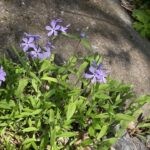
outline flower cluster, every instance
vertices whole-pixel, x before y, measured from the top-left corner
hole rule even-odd
[[[3,81],[4,82],[6,80],[5,76],[6,78],[6,72],[4,71],[2,66],[1,65],[0,72],[0,87]]]
[[[38,42],[40,38],[40,36],[38,35],[33,35],[25,33],[23,38],[22,39],[21,45],[20,45],[24,52],[29,56],[34,59],[37,58],[41,60],[44,59],[49,58],[51,54],[51,48],[53,48],[52,44],[49,42],[47,43],[43,49],[42,49],[38,43]]]
[[[85,73],[85,78],[90,79],[91,79],[91,83],[96,83],[97,82],[102,83],[106,83],[106,79],[107,75],[106,71],[104,70],[102,64],[97,65],[96,62],[92,62],[94,63],[89,67],[89,69],[87,73]]]
[[[34,35],[25,33],[20,45],[24,52],[30,57],[34,59],[37,59],[35,58],[42,60],[50,57],[51,53],[51,49],[55,47],[49,42],[42,48],[41,47],[38,43],[38,42],[41,37],[38,35]],[[61,19],[56,19],[51,21],[49,26],[46,26],[46,30],[50,31],[48,32],[48,36],[53,36],[51,35],[57,36],[58,34],[58,32],[63,32],[61,33],[66,34],[66,32],[68,28],[70,25],[69,23],[67,26],[63,26],[59,24],[63,22],[62,21]]]
[[[69,26],[71,25],[69,24],[65,26],[60,25],[61,22],[62,24],[62,20],[60,19],[54,19],[54,21],[53,19],[47,27],[46,25],[46,30],[48,30],[48,36],[54,36],[52,35],[57,36],[59,32],[63,32],[61,33],[66,34],[66,30],[67,31]]]

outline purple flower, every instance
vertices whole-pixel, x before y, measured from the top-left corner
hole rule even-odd
[[[34,50],[35,46],[35,41],[34,37],[27,37],[29,38],[26,37],[22,39],[22,41],[21,46],[24,52],[26,52],[31,48],[33,48]]]
[[[29,37],[27,38],[32,37],[33,37],[35,41],[39,40],[41,38],[40,35],[36,35],[25,33],[24,32],[25,37]]]
[[[49,58],[51,54],[51,48],[55,48],[54,47],[49,41],[44,48],[44,50],[41,54],[40,52],[39,59],[41,60]]]
[[[24,34],[26,38],[32,38],[30,37],[34,38],[34,41],[35,43],[41,38],[40,35],[37,35],[25,33]]]
[[[0,72],[0,87],[2,83],[2,81],[3,81],[7,80],[5,79],[6,75],[6,72],[4,71],[2,66],[1,65]]]
[[[46,59],[50,57],[51,56],[51,52],[50,49],[46,49],[46,47],[43,49],[47,50],[39,54],[39,56],[38,56],[40,60]]]
[[[39,46],[37,47],[33,50],[29,52],[28,53],[31,58],[36,59],[36,58],[41,60],[49,58],[51,55],[51,48],[55,47],[53,46],[49,41],[43,49],[42,50]]]
[[[86,38],[87,36],[85,32],[81,32],[80,35],[81,38]]]
[[[35,49],[29,52],[28,53],[31,58],[36,59],[34,58],[39,58],[42,52],[41,48],[39,46],[35,48],[33,48]]]
[[[67,26],[63,26],[59,24],[63,21],[60,19],[55,19],[57,20],[53,20],[51,21],[49,26],[46,26],[46,30],[50,31],[48,32],[48,36],[53,36],[51,35],[57,36],[58,34],[58,32],[62,32],[62,33],[66,34],[66,30],[67,31],[69,26],[71,25],[69,23]]]
[[[61,26],[60,31],[65,34],[66,34],[66,30],[67,31],[69,26],[71,25],[69,24],[66,26]]]
[[[37,41],[41,38],[40,37],[39,35],[33,35],[25,33],[25,37],[22,40],[21,47],[22,47],[24,52],[31,58],[34,59],[38,59],[42,60],[50,57],[51,53],[51,48],[55,48],[54,47],[49,41],[44,48],[41,48],[41,47],[38,43]],[[56,22],[61,22],[61,20],[56,20]]]
[[[101,83],[106,83],[106,79],[107,75],[105,70],[103,68],[102,64],[97,65],[94,61],[93,63],[89,68],[89,69],[88,73],[85,73],[85,78],[90,79],[91,79],[91,82],[94,83],[98,82]]]
[[[59,31],[61,27],[61,26],[56,23],[62,22],[62,20],[58,19],[54,20],[53,19],[50,23],[50,26],[46,26],[46,30],[50,31],[48,32],[48,36],[53,36],[51,35],[57,36]]]
[[[30,49],[33,48],[31,49],[35,49],[37,44],[36,43],[40,38],[40,36],[39,35],[35,35],[24,33],[24,36],[20,45],[24,52],[26,52]]]
[[[55,48],[52,44],[51,42],[47,42],[45,46],[46,48],[50,48],[51,49]]]

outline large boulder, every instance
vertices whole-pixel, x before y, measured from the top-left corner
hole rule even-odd
[[[92,52],[98,52],[104,56],[104,62],[105,66],[108,70],[113,78],[118,79],[127,83],[132,83],[137,94],[149,94],[150,90],[150,43],[144,39],[143,39],[133,30],[131,26],[132,22],[130,18],[120,5],[119,0],[0,0],[0,11],[1,9],[0,18],[0,53],[2,56],[5,52],[10,55],[14,55],[13,54],[9,46],[13,45],[18,46],[20,39],[24,32],[39,34],[43,36],[43,39],[46,39],[46,34],[45,27],[48,22],[53,18],[62,18],[67,23],[71,23],[71,32],[75,33],[78,28],[87,30],[87,34],[91,42],[92,46]],[[79,42],[63,37],[58,40],[55,43],[56,48],[54,52],[59,54],[62,58],[67,59],[71,55],[88,55],[89,51],[85,50],[81,45],[77,46]]]

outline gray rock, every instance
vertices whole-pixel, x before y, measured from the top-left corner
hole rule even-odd
[[[131,26],[132,22],[130,18],[120,5],[118,0],[31,0],[1,0],[0,3],[0,51],[1,56],[5,53],[9,54],[12,53],[10,47],[12,45],[19,47],[19,42],[23,32],[27,32],[37,34],[41,34],[46,40],[46,36],[45,25],[53,18],[63,18],[66,24],[71,22],[71,31],[69,32],[75,33],[77,28],[83,29],[88,29],[87,33],[92,45],[92,49],[91,53],[96,52],[101,53],[104,57],[104,61],[105,67],[109,70],[110,74],[113,78],[118,79],[127,83],[131,83],[135,86],[135,90],[137,94],[146,93],[144,94],[149,94],[150,90],[150,44],[147,40],[143,39],[133,30]],[[63,37],[55,42],[56,50],[55,48],[54,52],[59,54],[62,58],[67,59],[71,55],[87,55],[90,53],[80,45],[78,46],[78,41],[71,40]],[[8,47],[10,50],[7,52]]]
[[[138,139],[136,137],[132,138],[127,134],[125,135],[120,139],[118,141],[112,149],[115,150],[148,150],[148,148],[146,148],[144,144]]]

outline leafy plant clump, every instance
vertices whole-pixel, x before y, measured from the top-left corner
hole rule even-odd
[[[129,124],[134,121],[136,125],[141,125],[140,130],[144,129],[141,135],[143,134],[147,134],[149,130],[149,121],[144,122],[140,120],[140,124],[138,124],[138,117],[141,113],[140,107],[150,100],[149,95],[136,100],[130,85],[126,85],[113,80],[109,77],[107,72],[102,65],[102,58],[97,54],[80,59],[73,56],[65,63],[61,65],[57,65],[55,62],[55,55],[51,53],[51,48],[55,48],[49,43],[44,47],[42,47],[38,44],[39,36],[25,34],[21,42],[21,47],[24,53],[18,54],[16,50],[14,49],[18,57],[19,63],[16,63],[9,59],[3,58],[0,63],[3,67],[0,68],[0,144],[0,149],[29,149],[42,150],[46,149],[53,150],[85,149],[86,148],[106,150],[110,148],[116,141],[119,138],[129,130]],[[54,36],[54,39],[60,33],[67,34],[61,26],[60,27],[61,20],[53,20],[48,28],[48,36]],[[134,136],[138,135],[138,132],[131,135]],[[127,100],[131,103],[126,104]],[[68,24],[65,29],[69,28]]]
[[[135,19],[135,23],[134,21],[133,26],[143,37],[150,38],[150,2],[149,0],[145,0],[141,1],[136,0],[135,3],[136,7],[135,11],[134,9],[132,14]]]

